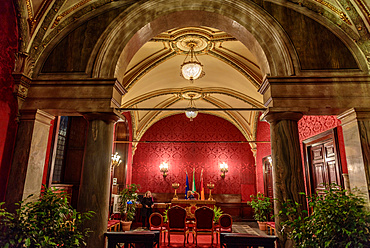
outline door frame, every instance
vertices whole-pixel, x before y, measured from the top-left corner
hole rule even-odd
[[[337,128],[333,128],[314,136],[302,141],[303,149],[304,164],[305,182],[307,191],[307,195],[312,196],[315,192],[312,183],[312,169],[310,165],[310,159],[311,153],[310,155],[309,149],[313,146],[319,143],[323,143],[324,141],[332,139],[334,144],[335,152],[335,158],[338,169],[340,184],[341,187],[344,188],[344,184],[341,159],[340,153],[338,136],[338,132]]]

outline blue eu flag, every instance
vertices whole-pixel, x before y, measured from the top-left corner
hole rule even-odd
[[[186,182],[185,195],[185,199],[188,199],[187,194],[187,193],[190,189],[188,175],[186,171]]]

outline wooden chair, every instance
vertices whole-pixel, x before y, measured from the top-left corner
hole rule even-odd
[[[214,217],[214,213],[213,209],[204,206],[199,208],[195,211],[195,222],[193,230],[194,238],[196,242],[196,247],[197,245],[197,238],[199,234],[202,234],[211,235],[211,246],[213,246],[214,225],[213,223]]]
[[[188,228],[186,224],[186,216],[187,214],[185,209],[179,206],[175,206],[170,208],[169,208],[167,213],[168,221],[167,231],[168,233],[168,247],[170,244],[170,239],[171,233],[184,233],[184,245],[185,247],[186,238],[189,232]]]
[[[265,223],[267,224],[267,234],[271,235],[275,235],[275,222],[269,222]]]
[[[216,241],[218,244],[219,234],[222,232],[227,233],[231,233],[232,231],[232,222],[233,224],[232,217],[228,214],[222,214],[219,219],[219,225],[215,228],[216,232],[216,237],[217,237]]]
[[[152,213],[149,219],[150,227],[149,231],[160,231],[160,239],[161,241],[161,236],[163,232],[164,238],[164,242],[165,244],[166,233],[167,229],[166,226],[163,221],[163,216],[159,213]]]
[[[121,231],[120,220],[108,220],[107,231],[111,232],[114,231],[114,232]]]

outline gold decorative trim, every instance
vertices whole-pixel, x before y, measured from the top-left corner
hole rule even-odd
[[[78,8],[82,6],[91,1],[93,0],[83,0],[79,2],[68,9],[61,14],[56,17],[54,22],[51,28],[52,29],[56,26],[58,25],[62,18],[63,18]]]
[[[349,25],[353,25],[352,24],[349,20],[345,13],[342,11],[338,9],[330,3],[323,0],[313,0],[327,7],[334,12],[345,22]]]
[[[26,3],[28,15],[28,20],[30,27],[31,33],[34,30],[36,23],[37,22],[33,15],[32,9],[31,2],[30,0],[26,0]]]

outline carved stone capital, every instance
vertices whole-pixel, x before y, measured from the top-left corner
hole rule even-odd
[[[284,112],[274,112],[270,110],[266,110],[261,116],[261,120],[267,121],[267,122],[271,123],[276,121],[285,120],[290,120],[297,121],[297,122],[303,117],[303,113],[299,112],[288,111]]]
[[[82,114],[86,120],[90,122],[90,121],[97,120],[103,120],[103,121],[108,123],[113,122],[113,123],[118,121],[120,118],[116,114],[112,112],[113,113],[105,113],[96,112],[92,113],[82,113]]]

